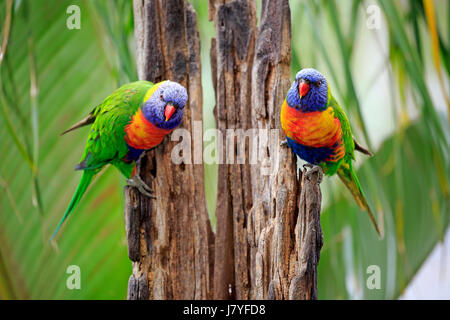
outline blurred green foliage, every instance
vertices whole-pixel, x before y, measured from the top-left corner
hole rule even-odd
[[[450,4],[444,1],[435,1],[435,29],[429,26],[433,20],[426,16],[422,1],[399,2],[385,1],[311,1],[291,0],[292,30],[292,77],[303,67],[315,67],[328,77],[333,93],[348,113],[356,136],[376,153],[373,158],[358,157],[360,179],[372,207],[376,208],[385,230],[384,240],[378,240],[365,213],[360,212],[338,180],[329,178],[323,185],[324,205],[322,224],[325,240],[319,267],[319,297],[329,299],[367,298],[380,299],[398,297],[450,224],[449,195],[449,125],[445,113],[449,107],[443,89],[448,97],[450,34]],[[88,128],[60,137],[59,133],[84,116],[119,85],[137,79],[134,54],[132,4],[127,0],[103,1],[71,1],[15,0],[8,11],[9,0],[0,0],[0,40],[9,39],[0,67],[0,184],[0,298],[69,299],[124,299],[131,268],[127,255],[123,210],[123,180],[115,169],[107,169],[98,177],[61,233],[57,248],[49,245],[48,240],[78,183],[81,174],[72,170],[81,156]],[[214,99],[209,58],[210,39],[215,33],[212,22],[208,21],[207,0],[192,1],[197,12],[201,43],[205,129],[216,127],[213,113]],[[217,181],[217,165],[204,166],[208,208],[213,224]],[[81,290],[67,290],[66,285],[68,265],[80,265],[82,278]],[[380,290],[368,290],[365,284],[369,265],[379,265],[382,278]],[[81,8],[81,30],[66,29],[67,7],[74,4]],[[369,5],[376,5],[381,15],[380,29],[371,30],[367,26]],[[436,70],[435,51],[441,62],[441,81]],[[5,26],[9,16],[11,20],[9,34]],[[433,31],[437,40],[432,42]]]
[[[8,190],[13,197],[0,196],[0,298],[71,299],[122,299],[126,297],[127,280],[131,272],[131,265],[128,261],[123,218],[123,183],[118,174],[109,169],[99,176],[80,205],[78,213],[71,218],[70,224],[73,228],[64,228],[57,250],[48,244],[49,237],[75,189],[80,177],[79,173],[73,171],[74,165],[81,156],[88,129],[82,129],[76,134],[60,137],[59,133],[85,115],[115,89],[121,80],[128,81],[127,74],[121,70],[117,50],[125,46],[111,45],[105,21],[99,18],[100,10],[89,1],[15,1],[12,11],[12,22],[7,51],[1,66],[1,103],[17,134],[18,143],[27,153],[34,148],[35,132],[32,127],[32,118],[36,117],[39,124],[38,139],[39,158],[30,157],[37,168],[37,178],[40,186],[43,209],[43,218],[32,198],[33,193],[32,171],[18,149],[5,125],[2,116],[0,130],[0,151],[4,156],[1,161],[0,172],[4,190]],[[81,267],[82,283],[81,290],[67,290],[66,285],[66,270],[69,265],[77,265]],[[70,30],[66,28],[66,7],[76,3],[81,9],[81,29]],[[30,91],[30,55],[34,56],[37,87],[37,115],[32,115]],[[5,1],[1,1],[0,21],[5,21]],[[26,45],[31,40],[34,46]]]

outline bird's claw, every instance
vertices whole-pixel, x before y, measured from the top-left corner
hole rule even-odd
[[[150,198],[155,199],[156,199],[156,196],[155,196],[150,193],[154,193],[154,190],[153,190],[141,179],[139,175],[136,174],[131,178],[127,180],[128,185],[134,187],[138,189],[140,193]]]
[[[288,147],[288,145],[287,140],[283,140],[280,144],[281,147]]]

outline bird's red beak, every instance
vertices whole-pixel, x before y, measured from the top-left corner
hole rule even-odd
[[[306,95],[309,91],[310,87],[308,83],[303,81],[302,81],[299,86],[300,97],[302,97]]]
[[[164,113],[165,117],[165,121],[168,121],[171,117],[175,111],[176,109],[171,103],[167,103],[169,104],[166,104]]]

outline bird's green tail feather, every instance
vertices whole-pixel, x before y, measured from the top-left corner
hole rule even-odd
[[[78,186],[73,196],[67,209],[59,223],[50,240],[53,240],[59,230],[64,222],[69,216],[73,211],[79,202],[94,177],[99,170],[84,170],[82,177]]]
[[[372,222],[379,236],[382,237],[382,235],[372,212],[366,200],[358,179],[351,163],[349,164],[344,162],[339,168],[337,172],[338,175],[343,182],[350,191],[361,209],[367,211]]]

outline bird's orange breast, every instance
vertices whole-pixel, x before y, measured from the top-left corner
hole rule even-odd
[[[142,150],[150,149],[160,144],[165,136],[173,130],[168,130],[159,128],[154,125],[145,118],[140,108],[139,110],[133,117],[131,121],[125,128],[125,140],[128,145],[136,149],[144,149]]]
[[[282,106],[281,113],[280,115],[282,127],[288,137],[303,145],[311,147],[327,147],[334,146],[337,142],[341,141],[342,136],[342,132],[339,119],[334,116],[333,108],[330,107],[324,111],[302,112],[294,108],[289,106],[285,100]]]

